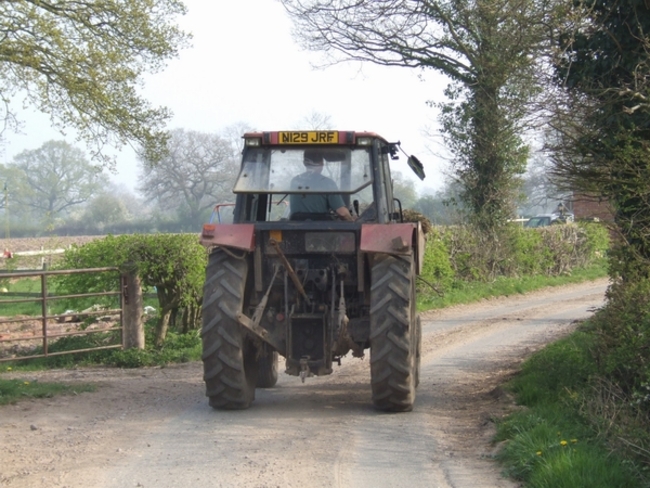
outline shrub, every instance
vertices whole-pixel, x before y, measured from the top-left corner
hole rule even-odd
[[[137,234],[133,235],[110,236],[90,242],[82,246],[74,246],[66,251],[59,267],[63,269],[74,269],[104,267],[135,268],[140,276],[143,286],[156,291],[159,304],[159,315],[154,342],[160,346],[164,340],[171,318],[175,315],[183,318],[182,329],[187,330],[195,327],[200,317],[200,308],[207,256],[205,250],[199,243],[195,234]],[[77,274],[60,277],[58,283],[61,294],[78,292],[78,290],[100,291],[114,288],[114,278],[97,274]]]

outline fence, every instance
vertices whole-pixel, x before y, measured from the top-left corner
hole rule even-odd
[[[21,298],[17,299],[5,298],[0,299],[0,306],[12,303],[40,302],[41,314],[24,317],[13,317],[0,319],[0,327],[4,324],[15,324],[23,322],[40,322],[40,335],[25,337],[12,334],[0,336],[0,346],[8,343],[40,340],[42,345],[42,354],[0,358],[2,362],[92,351],[106,349],[144,347],[144,335],[142,323],[142,292],[138,275],[130,273],[120,273],[117,267],[87,269],[2,273],[0,277],[10,279],[32,278],[39,277],[41,284],[41,291],[36,298]],[[112,297],[118,297],[119,308],[95,310],[83,310],[83,317],[105,316],[109,315],[118,316],[117,325],[97,329],[75,330],[63,332],[51,332],[51,326],[65,321],[80,312],[56,314],[50,315],[48,311],[50,302],[65,299],[79,299],[91,297]],[[48,291],[48,276],[79,274],[81,273],[115,273],[115,289],[111,291],[62,295],[51,295]],[[110,344],[90,348],[53,352],[47,351],[50,343],[63,337],[107,333],[113,331],[120,331],[120,344]]]

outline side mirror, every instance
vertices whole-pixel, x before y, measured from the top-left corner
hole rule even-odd
[[[420,179],[420,180],[424,180],[425,176],[425,175],[422,163],[414,156],[409,156],[407,162],[408,165],[413,171]]]

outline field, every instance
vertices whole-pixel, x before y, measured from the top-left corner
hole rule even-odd
[[[43,256],[21,256],[17,253],[33,251],[64,249],[69,247],[74,244],[81,245],[104,236],[49,236],[45,237],[0,239],[0,271],[7,270],[8,264],[3,254],[7,251],[11,252],[17,259],[12,263],[13,269],[20,268],[41,269],[44,263],[49,266],[57,260],[57,255]]]
[[[35,269],[41,269],[44,263],[51,266],[60,255],[40,256],[21,256],[15,254],[30,251],[65,249],[75,244],[81,245],[102,236],[75,236],[71,237],[49,236],[51,237],[6,239],[0,239],[0,251],[7,250],[14,254],[16,258],[11,265],[11,270],[19,271],[24,268]],[[17,354],[24,354],[42,344],[42,340],[35,338],[42,335],[42,319],[0,323],[0,358],[13,357]],[[56,320],[49,320],[47,325],[48,335],[64,334],[80,330],[81,328],[93,330],[110,328],[115,325],[116,317],[102,317],[96,323],[89,326],[83,322],[83,315],[72,315],[64,319]],[[0,290],[7,290],[7,294],[0,298],[16,298],[11,292],[18,291],[15,281],[8,280],[0,284]],[[12,319],[29,319],[30,315],[20,313],[7,315],[0,311],[0,321]],[[8,262],[0,253],[0,270],[8,270],[7,266]],[[40,285],[35,278],[34,286],[29,288],[31,292],[40,292]],[[9,339],[22,339],[17,342],[5,342]],[[7,304],[5,310],[13,306]],[[24,289],[24,283],[19,288]]]

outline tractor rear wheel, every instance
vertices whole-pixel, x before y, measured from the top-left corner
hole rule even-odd
[[[246,259],[237,259],[219,248],[210,254],[206,275],[202,313],[203,317],[202,337],[203,349],[204,380],[206,385],[206,394],[212,407],[223,409],[247,409],[254,399],[258,368],[257,355],[257,347],[238,322],[237,315],[243,310],[248,264]]]
[[[262,388],[271,388],[277,383],[278,377],[278,352],[273,350],[268,344],[264,343],[261,348],[261,352],[258,359],[258,368],[257,387]]]
[[[370,343],[371,355],[370,359],[372,395],[374,405],[381,410],[397,412],[411,411],[413,407],[418,377],[418,362],[419,322],[415,307],[415,270],[412,256],[377,256],[371,272]]]

